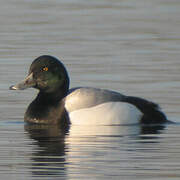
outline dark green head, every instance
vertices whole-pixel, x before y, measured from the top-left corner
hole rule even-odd
[[[15,90],[21,90],[32,87],[40,90],[40,92],[45,93],[55,93],[60,91],[64,91],[65,95],[66,94],[69,88],[69,78],[66,70],[64,66],[59,60],[54,57],[48,55],[44,55],[35,59],[32,63],[30,67],[28,76],[25,79],[25,80],[18,84],[10,87],[10,89]]]

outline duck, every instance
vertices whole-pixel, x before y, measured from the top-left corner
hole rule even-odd
[[[168,122],[166,115],[161,110],[159,105],[143,98],[132,96],[128,96],[112,90],[103,89],[92,87],[83,87],[79,86],[74,88],[69,89],[70,81],[68,73],[63,63],[55,57],[50,55],[42,55],[34,60],[30,66],[27,77],[21,82],[14,85],[10,86],[10,90],[23,90],[29,88],[34,88],[39,90],[39,91],[35,99],[29,105],[24,115],[25,122],[39,124],[62,124],[63,126],[71,124],[78,125],[89,125],[87,126],[96,125],[120,125],[143,124],[159,124]]]

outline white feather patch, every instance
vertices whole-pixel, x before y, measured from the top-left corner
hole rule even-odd
[[[69,113],[70,120],[73,126],[74,125],[122,125],[137,124],[143,115],[141,111],[140,111],[133,105],[128,103],[120,102],[109,102],[88,108],[85,108],[73,111]]]

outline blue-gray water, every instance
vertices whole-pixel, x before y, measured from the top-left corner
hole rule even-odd
[[[0,141],[0,179],[12,180],[31,179],[65,179],[69,180],[80,179],[124,179],[128,180],[135,179],[165,179],[172,180],[180,178],[180,116],[179,109],[180,75],[180,0],[153,0],[149,1],[139,0],[90,0],[71,0],[67,1],[53,0],[26,1],[22,0],[7,0],[1,1],[0,12]],[[34,127],[26,126],[23,122],[23,115],[27,106],[38,92],[32,89],[19,92],[9,91],[8,87],[24,78],[33,59],[43,54],[50,54],[62,59],[68,70],[71,78],[71,87],[80,86],[91,86],[112,89],[125,94],[139,96],[152,100],[160,104],[169,119],[177,122],[177,124],[158,127],[147,128],[138,126],[114,126],[84,127],[78,126],[72,127],[65,135],[58,128],[38,126]]]

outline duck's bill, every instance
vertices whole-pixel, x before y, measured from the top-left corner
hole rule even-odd
[[[10,86],[10,88],[8,89],[13,90],[22,90],[32,87],[34,87],[36,84],[33,78],[33,73],[32,73],[26,77],[23,81],[15,85]]]

